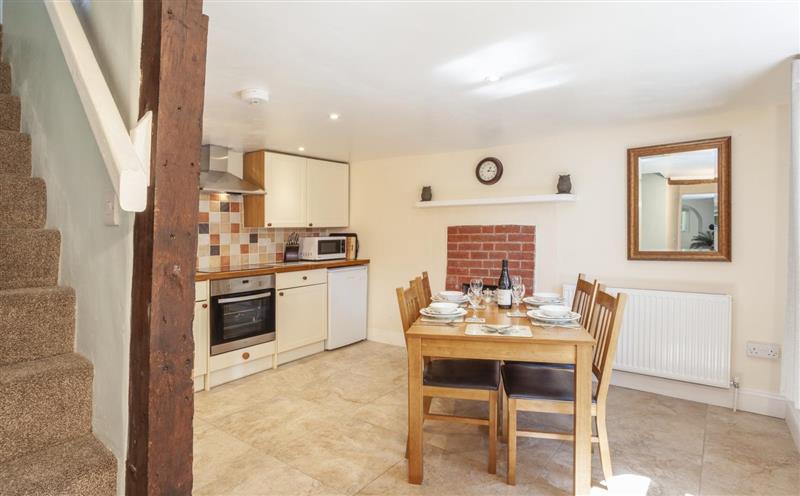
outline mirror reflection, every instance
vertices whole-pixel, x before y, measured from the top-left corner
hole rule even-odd
[[[685,252],[704,251],[718,252],[719,235],[718,148],[711,148],[690,151],[638,157],[639,205],[639,251],[681,251]]]

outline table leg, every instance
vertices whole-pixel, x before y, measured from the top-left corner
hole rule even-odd
[[[407,342],[408,364],[408,458],[408,482],[414,484],[421,484],[423,479],[423,428],[423,390],[422,386],[423,360],[421,349],[421,338],[410,337]]]
[[[592,433],[591,420],[592,383],[591,379],[592,355],[592,346],[576,346],[575,386],[574,441],[574,495],[588,495],[591,488],[591,437]]]

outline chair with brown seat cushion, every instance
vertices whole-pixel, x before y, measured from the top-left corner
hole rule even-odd
[[[573,433],[561,433],[517,430],[517,411],[524,411],[574,415],[574,369],[547,367],[532,367],[519,363],[503,365],[502,371],[505,411],[504,433],[508,435],[508,483],[514,485],[516,478],[516,436],[535,437],[549,439],[573,440]],[[612,477],[612,472],[606,421],[606,408],[609,386],[626,297],[622,292],[615,297],[599,289],[596,295],[587,329],[596,340],[592,365],[593,374],[598,381],[593,391],[592,414],[596,421],[597,435],[592,437],[592,442],[599,443],[601,460],[604,475],[607,481]]]
[[[496,474],[496,455],[500,376],[500,366],[498,361],[490,360],[455,359],[432,359],[425,357],[425,366],[423,374],[423,394],[424,420],[436,420],[487,426],[489,431],[489,446],[488,469],[489,473]],[[488,401],[489,413],[487,419],[430,413],[432,397],[439,397],[469,400]],[[396,288],[404,334],[409,330],[419,317],[419,312],[425,297],[421,277],[412,281],[412,288]]]

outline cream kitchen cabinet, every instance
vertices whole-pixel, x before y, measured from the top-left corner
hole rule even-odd
[[[349,164],[334,162],[263,151],[245,153],[244,162],[244,178],[266,190],[266,195],[245,195],[244,204],[244,226],[249,227],[280,227],[289,228],[312,227],[345,227],[349,225]]]
[[[308,227],[346,227],[349,223],[349,168],[347,164],[311,159],[307,159],[307,213]]]
[[[208,284],[207,282],[198,282],[196,285],[196,299],[194,311],[193,330],[193,336],[195,349],[193,375],[195,391],[207,389],[208,384],[207,382],[209,346],[209,327]]]
[[[324,269],[292,273],[279,274],[276,283],[278,287],[276,309],[276,341],[278,356],[278,363],[283,363],[325,350],[323,345],[327,335],[327,287]]]

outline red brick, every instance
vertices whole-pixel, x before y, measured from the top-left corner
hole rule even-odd
[[[498,270],[500,269],[501,263],[499,260],[491,259],[489,260],[484,260],[483,263],[483,267],[488,268],[495,268]]]
[[[535,268],[535,264],[533,260],[525,260],[518,262],[521,266],[519,268],[523,269],[532,270]]]
[[[499,225],[495,227],[495,233],[521,233],[521,226],[517,225]]]
[[[470,269],[470,273],[469,275],[473,277],[484,277],[489,276],[489,272],[485,269]]]
[[[504,242],[508,239],[505,234],[475,234],[470,236],[470,241],[491,242]]]
[[[459,243],[458,245],[458,249],[464,251],[473,251],[478,250],[478,251],[482,249],[482,244],[480,243],[476,243],[473,242],[469,243]]]
[[[481,251],[474,251],[470,252],[470,258],[473,259],[485,259],[489,258],[489,252]]]
[[[448,243],[470,242],[470,237],[469,235],[461,234],[448,234]]]
[[[535,232],[535,226],[520,226],[520,231],[523,233],[529,233],[534,234]]]
[[[533,259],[533,255],[532,253],[517,251],[515,252],[509,252],[508,255],[508,259],[511,260],[521,260],[519,261],[527,260],[531,260]]]
[[[449,252],[450,251],[457,251],[458,247],[458,243],[448,242],[447,247]]]
[[[508,266],[509,269],[515,269],[513,270],[520,269],[520,262],[518,261],[509,261]]]
[[[461,234],[473,234],[480,233],[481,231],[481,226],[469,225],[465,226],[458,226],[458,233]]]
[[[448,258],[451,260],[464,259],[468,259],[469,257],[469,252],[463,251],[454,251],[456,252],[452,252],[448,253]]]
[[[449,235],[458,233],[458,226],[448,226],[447,230],[447,234]]]
[[[482,226],[482,232],[485,233],[494,233],[495,231],[495,226],[490,225],[488,226]]]
[[[489,258],[490,258],[499,262],[500,260],[505,259],[508,257],[508,252],[495,251],[493,252],[489,252]]]
[[[470,269],[465,267],[455,267],[453,268],[448,270],[449,275],[469,275],[469,273]]]
[[[507,237],[508,241],[513,242],[532,242],[535,240],[531,234],[508,234]]]
[[[535,250],[535,244],[533,243],[522,243],[520,249],[521,251],[526,252],[534,252]]]
[[[520,251],[521,247],[521,243],[499,243],[495,244],[495,249],[498,250],[502,250],[511,252],[512,251]]]
[[[482,243],[482,245],[481,249],[485,251],[493,251],[494,249],[494,244],[492,243]]]

